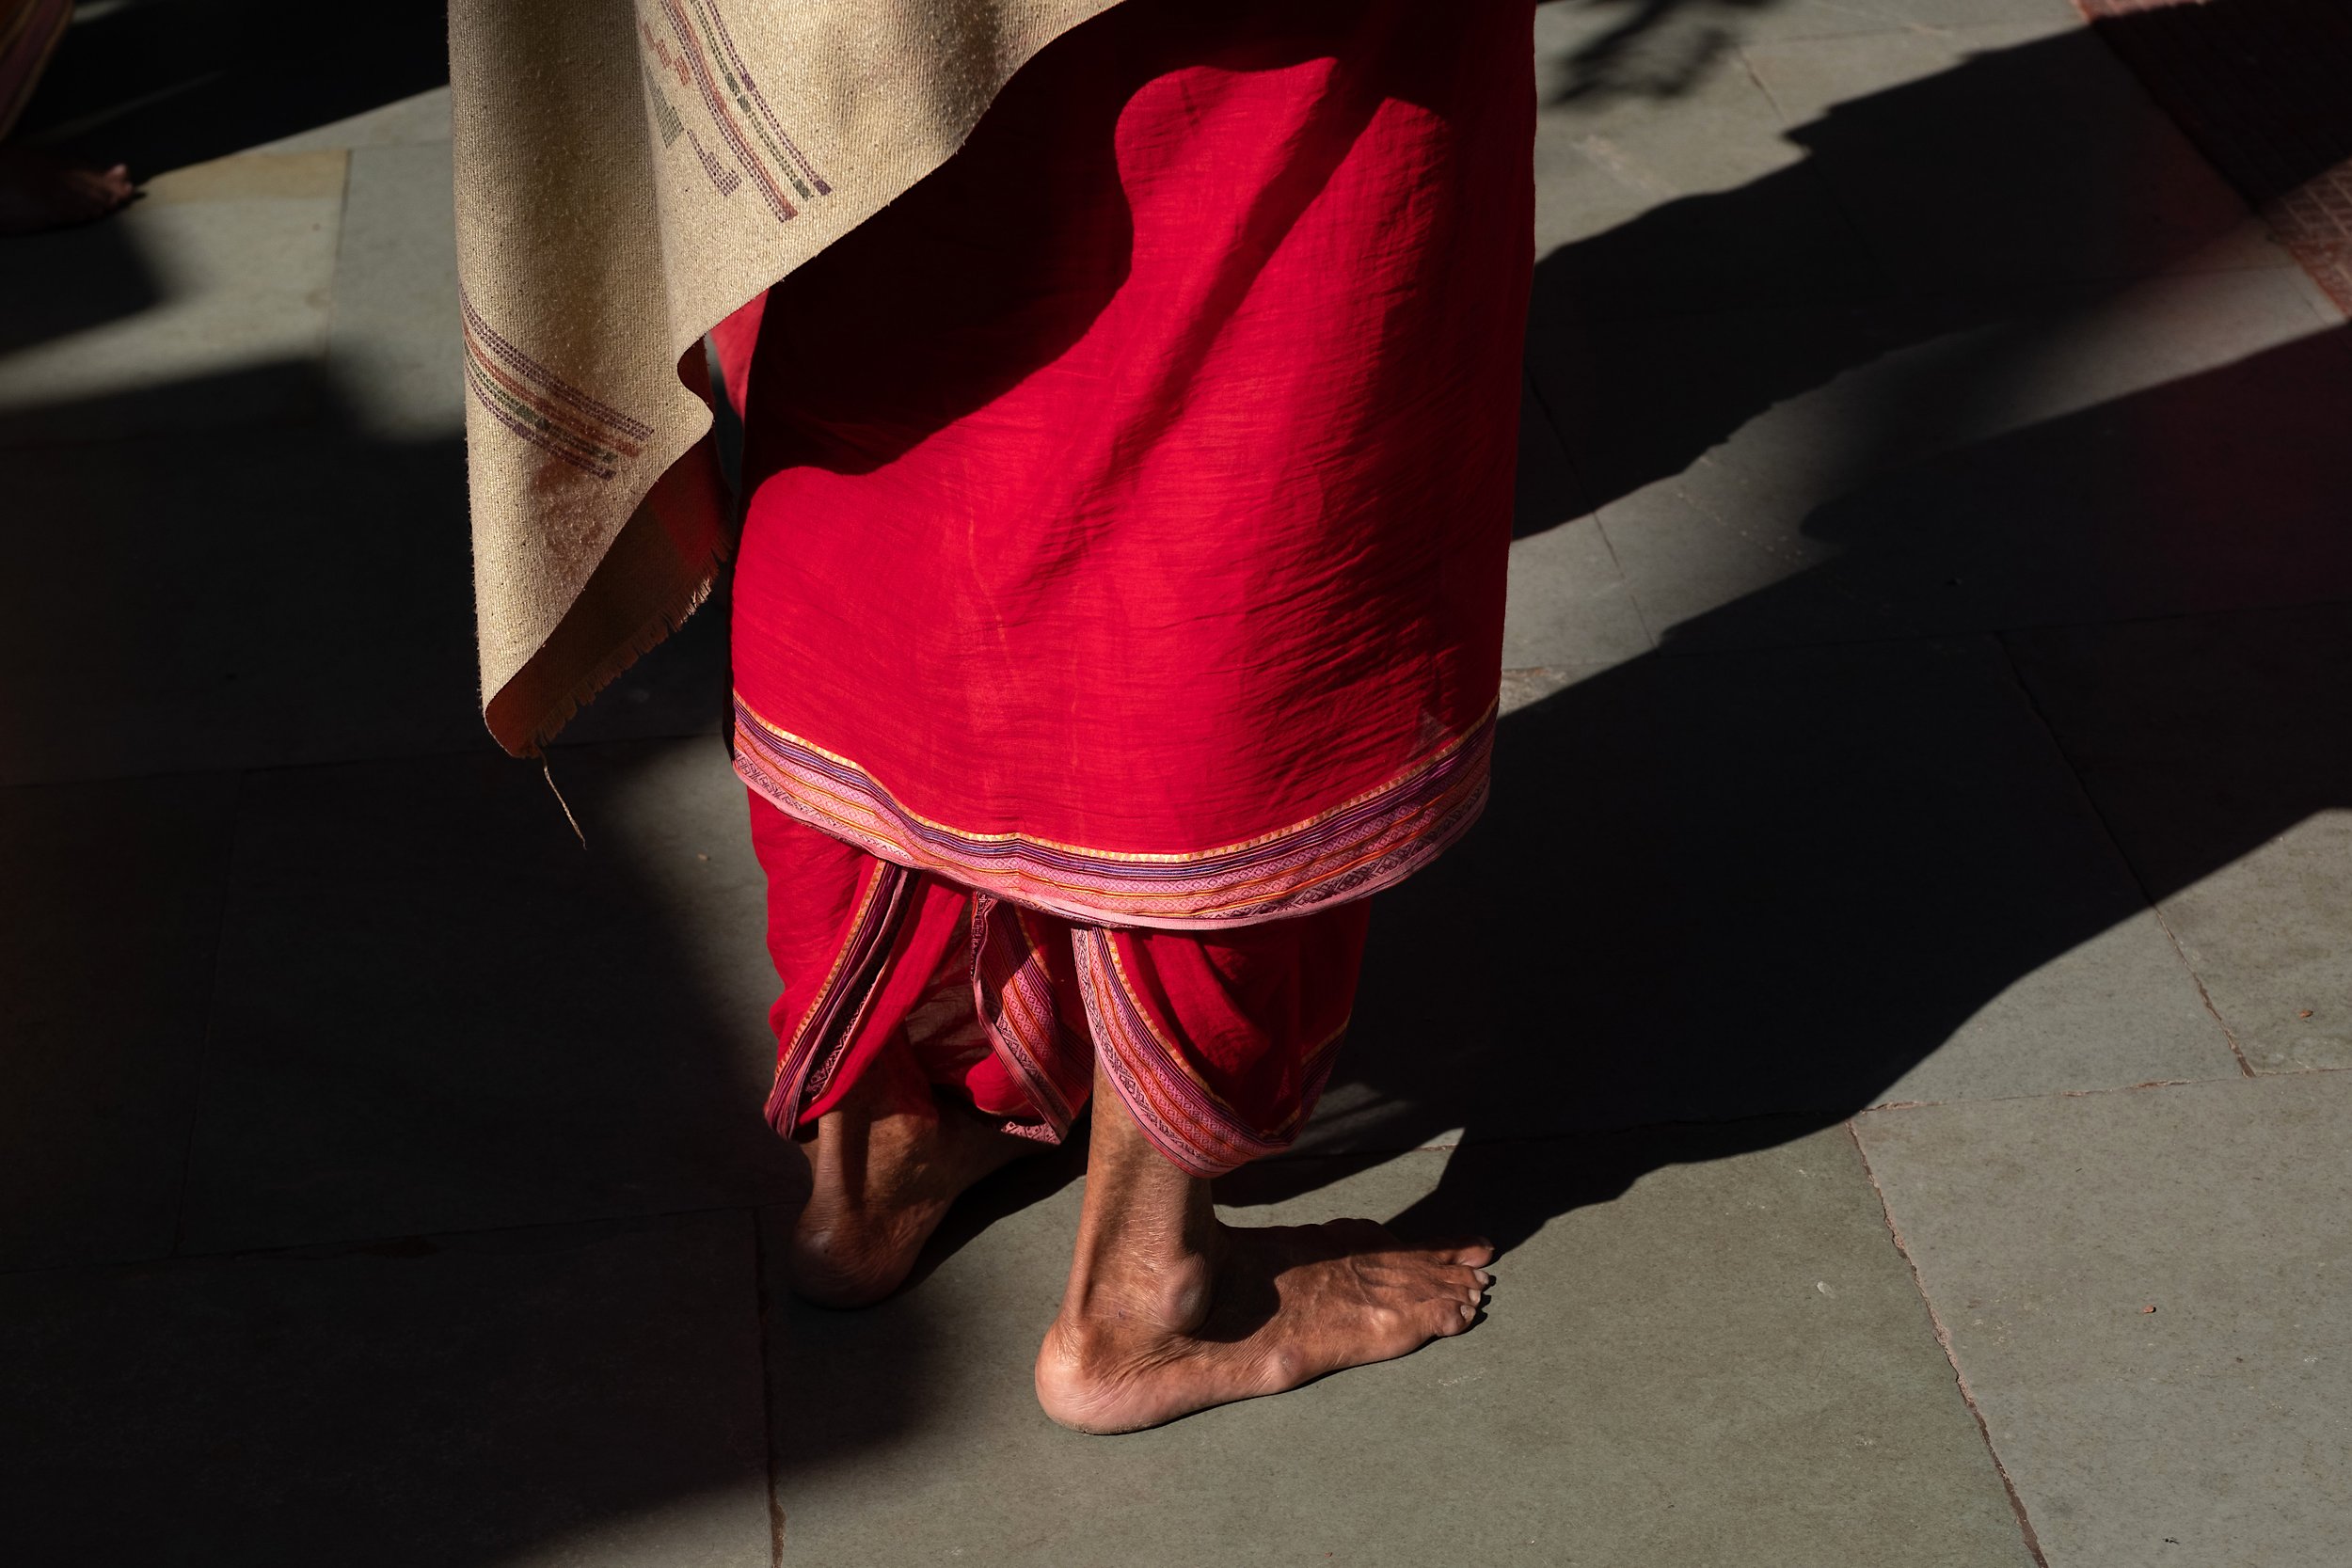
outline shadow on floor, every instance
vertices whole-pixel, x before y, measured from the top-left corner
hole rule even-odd
[[[1326,1101],[1339,1142],[1392,1148],[1583,1127],[1506,1192],[1439,1191],[1403,1224],[1518,1241],[1559,1212],[1620,1192],[1689,1138],[1606,1132],[1648,1123],[1732,1123],[1697,1140],[1719,1152],[1780,1142],[1872,1105],[2019,981],[2325,809],[2352,805],[2351,701],[2340,677],[2352,648],[2352,458],[2334,433],[2352,410],[2352,331],[2319,331],[2217,369],[1986,438],[1965,433],[2048,375],[2062,320],[2209,251],[2243,215],[2181,182],[2174,153],[2134,137],[2069,156],[2099,200],[2051,208],[1980,165],[1986,105],[2045,103],[2058,85],[2114,71],[2099,39],[2077,32],[1976,56],[1948,72],[1844,103],[1792,134],[1807,160],[1734,192],[1677,201],[1539,262],[1529,353],[1573,468],[1568,501],[1521,513],[1524,537],[1714,461],[1709,451],[1782,403],[1902,350],[1948,337],[1875,403],[1858,399],[1808,479],[1826,496],[1802,531],[1829,558],[1672,628],[1661,652],[1589,677],[1502,721],[1493,805],[1470,843],[1380,904],[1357,1022]],[[1912,231],[1953,241],[1943,259],[1898,271],[1849,227],[1842,198],[1899,183]],[[2193,713],[2225,755],[2198,761],[2156,810],[2103,784],[2102,767],[2156,757],[2185,767],[2163,736]],[[2098,635],[2032,629],[2184,614],[2199,620],[2133,629],[2130,659],[2100,655]],[[1275,1164],[1231,1182],[1234,1201],[1273,1201],[1323,1180]],[[2311,173],[2352,152],[2331,142],[2304,148]]]
[[[138,180],[250,148],[392,103],[448,83],[447,11],[443,0],[372,0],[366,5],[325,8],[300,0],[131,0],[75,23],[59,47],[15,136],[94,163],[125,162]]]
[[[1953,70],[1844,103],[1787,135],[1804,159],[1733,191],[1671,200],[1612,230],[1555,250],[1539,261],[1530,315],[1530,365],[1578,482],[1565,508],[1519,519],[1522,535],[1590,512],[1689,468],[1760,413],[1907,347],[1951,338],[1959,347],[1862,417],[1846,439],[1846,472],[1857,481],[1951,443],[1959,428],[2049,375],[2047,313],[2094,305],[2160,274],[2244,265],[2226,251],[2248,220],[2244,206],[2147,107],[2105,41],[2129,42],[2132,19],[1972,55]],[[2289,185],[2352,155],[2352,122],[2316,127],[2296,167],[2271,171]],[[2084,135],[2081,117],[2112,119],[2115,135]],[[2070,143],[2037,168],[2040,146]],[[1859,210],[1876,219],[1867,235],[1851,214]]]
[[[193,1212],[232,1257],[161,1261],[190,1212],[120,1267],[14,1274],[0,1288],[31,1381],[12,1406],[14,1516],[51,1520],[56,1560],[94,1560],[93,1541],[195,1562],[309,1559],[482,1568],[742,1484],[743,1442],[696,1446],[694,1429],[745,1418],[695,1325],[723,1324],[756,1258],[739,1218],[597,1220],[694,1207],[665,1187],[633,1212],[623,1189],[648,1139],[707,1140],[714,1207],[781,1202],[757,1154],[756,1016],[684,937],[696,887],[627,832],[582,858],[529,772],[493,755],[473,717],[462,484],[453,441],[387,447],[344,428],[331,389],[289,368],[295,408],[262,464],[208,436],[14,454],[20,504],[0,524],[0,617],[27,631],[1,688],[11,736],[65,752],[131,733],[159,792],[182,770],[268,768],[242,820],[267,824],[278,902],[237,955],[269,1045],[239,1088],[211,1057],[208,1117],[239,1093],[255,1128],[304,1121],[265,1212],[199,1184]],[[1331,1101],[1387,1148],[1454,1130],[1502,1140],[1568,1121],[1593,1131],[1524,1146],[1500,1186],[1444,1185],[1404,1224],[1488,1229],[1506,1244],[1662,1164],[1776,1143],[1867,1106],[2014,983],[2320,809],[2352,804],[2343,608],[2203,621],[2123,660],[2076,657],[2061,633],[1987,637],[1981,628],[2137,613],[2117,582],[2239,573],[2238,598],[2343,597],[2352,450],[2303,423],[2345,405],[2342,333],[1948,451],[1937,421],[2033,368],[2031,313],[2024,329],[1852,435],[1851,484],[1813,519],[1841,555],[1708,616],[1676,642],[1768,651],[1639,660],[1581,682],[1504,721],[1490,816],[1472,840],[1380,906],[1369,984]],[[1686,334],[1692,356],[1660,365],[1598,306],[1617,289],[1711,287],[1691,257],[1748,233],[1800,258],[1855,242],[1805,181],[1780,174],[1732,195],[1678,203],[1544,262],[1532,356],[1584,365],[1589,403],[1557,407],[1589,506],[1681,470],[1770,406],[1899,345],[2001,316],[2001,307],[1886,293],[1801,334]],[[125,1050],[125,1102],[155,1041],[134,1008],[94,1037],[80,1022],[151,968],[176,989],[209,984],[210,965],[148,966],[150,955],[219,936],[197,896],[147,897],[158,860],[89,861],[52,832],[9,861],[9,914],[64,937],[11,944],[9,1049],[43,1083]],[[319,96],[190,118],[170,105],[230,104],[256,85],[210,36],[168,34],[208,68],[173,75],[161,32],[125,55],[119,104],[182,87],[109,122],[167,167],[431,86],[417,32],[358,87],[321,65],[348,42],[277,62]],[[2051,669],[2078,708],[2160,734],[2181,720],[2234,725],[2233,753],[2129,821],[2094,811],[2048,736]],[[1931,640],[1789,648],[1788,631],[1958,556],[2001,588]],[[1816,162],[1924,146],[1964,151],[1949,122],[1999,101],[1939,77],[1845,106],[1800,135]],[[927,1374],[950,1340],[913,1298],[838,1433],[838,1455],[886,1449],[925,1421]],[[2090,256],[2094,292],[2178,259],[2171,241],[2092,211],[2026,239]],[[582,1193],[580,1223],[408,1241],[388,1214],[479,1205],[485,1228],[533,1180]],[[594,843],[668,753],[624,744],[568,765]],[[125,1156],[111,1100],[76,1123],[19,1104],[8,1141],[88,1162]],[[442,1185],[424,1196],[359,1184],[328,1202],[339,1162],[421,1148]],[[1072,1175],[1068,1158],[991,1184],[930,1260]],[[723,691],[718,615],[669,653],[685,706]],[[1982,57],[1950,75],[2062,72],[2089,43],[2068,39]],[[1231,1185],[1239,1202],[1320,1186],[1330,1164],[1265,1164]],[[252,4],[237,38],[325,38],[313,9]],[[327,1106],[288,1097],[282,1063],[330,1061]],[[275,1224],[345,1227],[350,1243],[290,1249],[267,1236]],[[329,932],[325,966],[287,959],[305,924]],[[55,782],[0,792],[14,816],[75,786]],[[195,8],[156,5],[117,14],[181,27]],[[222,394],[209,383],[140,395],[198,406]],[[607,733],[693,735],[697,718]],[[2001,222],[2001,195],[1980,192],[1973,222]],[[580,1253],[552,1273],[515,1259]]]

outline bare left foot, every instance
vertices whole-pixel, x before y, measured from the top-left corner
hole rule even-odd
[[[136,193],[124,165],[98,170],[66,163],[36,150],[0,144],[0,235],[30,233],[93,221],[121,208]]]
[[[926,1242],[960,1196],[981,1179],[1025,1154],[1041,1152],[1046,1146],[1004,1132],[1000,1125],[936,1095],[908,1053],[894,1047],[875,1061],[839,1106],[820,1118],[808,1154],[813,1180],[811,1198],[793,1227],[786,1261],[793,1293],[814,1304],[833,1307],[861,1307],[883,1299],[904,1282]]]

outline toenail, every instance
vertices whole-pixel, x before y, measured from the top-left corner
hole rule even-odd
[[[1474,1271],[1474,1276],[1478,1284],[1483,1288],[1491,1284],[1493,1276],[1484,1270]]]

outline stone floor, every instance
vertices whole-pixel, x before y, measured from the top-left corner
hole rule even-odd
[[[1412,1563],[2335,1568],[2352,1493],[2352,329],[2062,0],[1557,0],[1538,10],[1541,216],[1496,801],[1473,840],[1382,904],[1356,1035],[1306,1141],[1220,1194],[1243,1218],[1366,1212],[1413,1229],[1475,1224],[1508,1248],[1487,1320],[1422,1354],[1121,1440],[1073,1437],[1036,1412],[1026,1370],[1071,1243],[1081,1172],[1057,1156],[978,1192],[900,1297],[858,1316],[797,1307],[766,1271],[796,1176],[756,1115],[770,1060],[758,879],[719,733],[723,628],[711,612],[598,702],[554,756],[586,853],[535,772],[495,752],[475,719],[438,5],[381,3],[332,40],[294,0],[87,0],[27,134],[132,158],[151,194],[113,223],[0,248],[0,1538],[18,1563],[551,1565]]]

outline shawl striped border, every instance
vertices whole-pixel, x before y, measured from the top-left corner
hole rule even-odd
[[[1188,929],[1261,922],[1303,913],[1324,904],[1369,895],[1406,879],[1463,835],[1477,819],[1488,792],[1496,709],[1382,784],[1300,823],[1237,844],[1189,853],[1136,853],[1087,848],[1016,833],[973,834],[910,812],[861,766],[765,721],[737,695],[734,763],[745,784],[786,814],[889,863],[935,875],[974,891],[1091,926]]]

